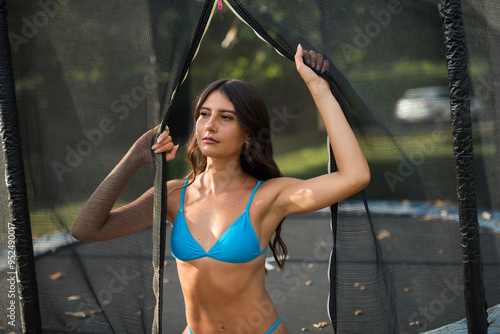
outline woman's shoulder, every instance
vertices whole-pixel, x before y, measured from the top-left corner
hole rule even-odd
[[[171,180],[167,181],[167,191],[168,195],[174,195],[174,197],[176,197],[180,196],[185,180],[183,179],[173,179],[175,180]]]
[[[263,199],[267,201],[274,201],[280,194],[283,190],[290,186],[302,181],[302,180],[294,178],[288,177],[276,177],[263,181],[260,187],[261,191],[259,195]]]
[[[167,221],[173,223],[174,220],[180,205],[181,191],[183,186],[184,180],[180,179],[175,179],[167,181]]]
[[[169,190],[174,189],[178,187],[181,187],[185,181],[185,179],[173,179],[175,180],[171,180],[167,181],[167,187]]]

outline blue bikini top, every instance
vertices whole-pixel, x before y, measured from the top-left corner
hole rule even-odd
[[[220,261],[232,263],[242,263],[251,261],[266,252],[268,247],[261,251],[260,244],[249,218],[249,209],[253,198],[257,189],[263,181],[258,181],[252,193],[245,210],[239,218],[234,221],[212,246],[208,252],[205,252],[198,242],[194,239],[189,230],[183,212],[183,206],[186,188],[182,188],[179,211],[172,228],[171,237],[171,253],[177,260],[187,261],[205,257],[209,257]],[[187,185],[187,179],[183,185]]]

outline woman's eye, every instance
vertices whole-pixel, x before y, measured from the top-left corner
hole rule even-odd
[[[222,115],[222,119],[227,120],[231,120],[234,118],[232,116],[228,115]]]
[[[208,115],[208,113],[206,112],[200,112],[200,116],[203,117],[209,116]]]

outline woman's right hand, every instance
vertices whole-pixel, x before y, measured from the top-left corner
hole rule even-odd
[[[174,145],[170,133],[168,126],[165,129],[158,137],[155,143],[153,143],[154,138],[157,131],[159,127],[159,125],[153,129],[143,134],[134,144],[132,148],[133,154],[144,164],[151,164],[155,161],[153,153],[157,154],[166,153],[166,160],[169,161],[174,159],[177,151],[180,145]]]

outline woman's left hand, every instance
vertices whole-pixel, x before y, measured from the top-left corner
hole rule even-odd
[[[296,66],[297,70],[307,85],[309,86],[318,84],[323,85],[329,85],[326,81],[315,73],[312,69],[307,66],[308,65],[320,72],[323,73],[329,70],[330,65],[328,60],[324,58],[321,53],[317,53],[313,50],[309,51],[303,49],[299,43],[295,57]]]

